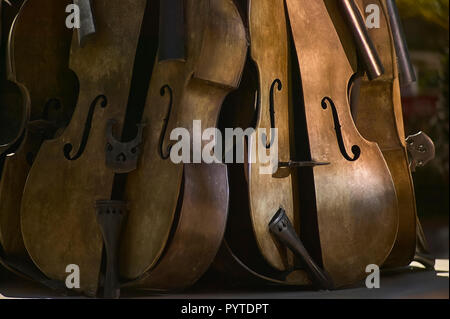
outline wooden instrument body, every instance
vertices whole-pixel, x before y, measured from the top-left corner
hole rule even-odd
[[[125,196],[133,213],[129,216],[123,235],[121,254],[121,275],[134,280],[129,285],[154,290],[178,289],[188,286],[194,282],[207,270],[220,246],[225,228],[228,202],[227,166],[218,163],[174,164],[169,157],[170,147],[169,136],[174,128],[185,128],[194,139],[193,120],[199,120],[203,129],[216,127],[221,106],[225,96],[239,85],[247,49],[245,30],[236,7],[232,0],[185,0],[186,61],[167,61],[155,64],[143,119],[147,124],[139,167],[128,176]],[[193,159],[192,143],[187,141],[191,148],[189,155]],[[184,165],[184,185],[181,191]],[[201,148],[207,145],[207,141],[202,141]]]
[[[287,23],[283,1],[263,0],[250,0],[249,9],[250,53],[257,70],[258,82],[258,92],[256,109],[257,115],[256,129],[266,129],[267,141],[261,141],[261,133],[251,137],[249,141],[249,150],[257,150],[256,154],[249,153],[248,163],[249,169],[248,187],[250,203],[250,213],[252,221],[254,234],[261,253],[270,265],[276,269],[283,271],[293,267],[293,257],[285,248],[278,244],[270,233],[268,227],[270,221],[280,207],[283,207],[291,220],[298,220],[294,213],[292,183],[290,171],[282,173],[282,168],[272,174],[262,173],[262,169],[269,167],[270,172],[270,165],[261,163],[258,152],[273,140],[278,142],[265,152],[273,152],[277,147],[278,159],[285,162],[291,161],[290,146],[290,140],[288,63],[289,59]],[[274,132],[269,131],[274,123],[278,133],[275,140]],[[271,108],[273,108],[275,122],[271,123]]]
[[[15,18],[21,7],[23,0],[18,0],[11,6],[1,1],[0,6],[0,161],[4,160],[5,156],[20,138],[25,127],[29,102],[23,88],[9,78],[11,71],[11,66],[9,62],[8,51],[9,34]]]
[[[68,68],[68,61],[71,38],[71,31],[65,28],[65,8],[71,1],[49,0],[39,1],[29,0],[24,2],[12,27],[8,44],[9,79],[21,87],[28,102],[26,106],[28,110],[27,125],[19,143],[4,160],[0,182],[0,242],[6,254],[21,257],[28,256],[23,243],[20,222],[20,208],[21,198],[26,179],[34,158],[44,137],[52,134],[45,128],[46,124],[56,127],[61,127],[65,125],[70,117],[76,101],[77,86],[76,79],[73,74]]]
[[[374,81],[369,81],[365,78],[362,80],[355,122],[361,134],[369,140],[377,142],[389,167],[396,190],[399,209],[399,227],[396,242],[388,259],[384,265],[388,267],[394,267],[407,266],[413,260],[416,247],[416,212],[414,188],[410,170],[406,146],[406,139],[404,129],[396,52],[390,27],[390,22],[385,0],[377,0],[376,4],[381,8],[380,28],[369,29],[370,36],[376,46],[385,67],[385,74]],[[374,1],[359,0],[362,9]]]
[[[397,233],[398,223],[397,199],[393,182],[386,163],[378,146],[366,140],[359,134],[351,117],[347,92],[348,86],[356,68],[355,51],[347,31],[347,37],[339,37],[338,30],[345,30],[344,24],[334,1],[287,0],[287,6],[300,68],[309,143],[312,159],[316,161],[332,163],[330,165],[314,168],[314,182],[317,212],[318,235],[320,242],[322,262],[325,270],[329,272],[337,287],[351,284],[365,276],[366,266],[370,264],[381,265],[390,253]]]
[[[291,97],[292,80],[290,46],[287,18],[283,1],[241,1],[241,9],[249,26],[250,52],[239,89],[228,97],[221,115],[221,127],[265,129],[267,137],[263,138],[264,132],[246,139],[249,145],[245,145],[244,164],[228,164],[230,189],[230,204],[227,228],[225,239],[213,264],[213,269],[223,276],[241,284],[248,283],[265,285],[270,284],[301,286],[312,285],[305,271],[296,267],[290,252],[269,233],[269,222],[281,206],[284,208],[292,221],[299,225],[297,206],[293,193],[293,182],[296,178],[296,171],[286,168],[278,168],[274,174],[262,174],[260,169],[271,170],[270,165],[259,161],[258,148],[266,152],[273,151],[279,161],[288,162],[296,156],[291,154],[289,133],[293,133],[293,123]],[[271,128],[274,123],[277,130],[277,152],[265,148],[272,141]],[[255,158],[247,152],[253,148],[257,151]]]
[[[98,285],[103,243],[96,217],[95,205],[98,200],[110,199],[113,185],[114,172],[105,165],[106,133],[109,119],[117,120],[116,128],[122,126],[128,101],[135,55],[146,4],[144,0],[111,1],[99,0],[94,3],[98,32],[81,49],[74,36],[71,49],[70,67],[78,75],[80,90],[77,106],[70,123],[60,137],[44,142],[37,156],[28,178],[23,195],[21,213],[22,228],[26,247],[36,265],[50,278],[64,281],[67,275],[66,270],[67,265],[74,264],[80,266],[81,290],[90,295],[95,295]]]

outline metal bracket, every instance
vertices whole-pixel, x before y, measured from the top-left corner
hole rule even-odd
[[[136,169],[139,156],[140,156],[140,146],[142,142],[144,124],[137,124],[138,130],[137,135],[135,139],[129,142],[125,143],[119,141],[114,137],[113,132],[113,127],[117,122],[114,120],[109,120],[107,126],[107,133],[106,156],[106,166],[110,168],[115,172],[120,174],[124,173],[128,173]]]
[[[418,133],[410,136],[406,139],[407,147],[408,152],[410,156],[410,169],[414,173],[417,167],[423,167],[429,162],[435,158],[435,146],[433,142],[429,136],[423,132]]]
[[[106,274],[104,284],[104,298],[120,298],[119,267],[118,257],[119,247],[119,241],[123,222],[127,214],[127,203],[122,201],[104,200],[102,201],[97,201],[95,206],[97,214],[97,221],[101,229],[105,248],[107,261],[106,266]]]
[[[319,267],[308,253],[301,240],[296,233],[289,218],[286,214],[284,209],[280,208],[269,224],[269,230],[275,237],[279,241],[287,247],[302,261],[306,268],[305,269],[314,285],[319,288],[329,290],[334,288],[334,284],[331,278],[327,272]]]

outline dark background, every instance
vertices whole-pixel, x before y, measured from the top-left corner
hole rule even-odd
[[[436,158],[425,167],[417,170],[413,175],[415,183],[418,213],[422,221],[426,235],[433,253],[439,258],[448,258],[449,250],[448,242],[449,224],[448,218],[449,208],[449,104],[448,96],[449,82],[449,0],[397,0],[404,25],[413,64],[416,70],[418,80],[416,84],[402,90],[404,115],[406,135],[414,134],[420,131],[426,132],[434,141],[436,148]]]

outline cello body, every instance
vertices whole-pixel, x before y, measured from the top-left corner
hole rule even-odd
[[[249,30],[251,42],[250,54],[257,70],[258,86],[257,104],[255,109],[257,113],[256,129],[266,128],[266,133],[251,136],[249,140],[249,147],[248,170],[248,188],[250,203],[250,214],[257,244],[261,253],[271,266],[281,272],[293,268],[293,257],[288,251],[277,243],[269,232],[267,226],[278,209],[282,207],[291,220],[298,222],[298,217],[294,213],[294,203],[291,174],[289,170],[283,174],[279,174],[282,169],[275,168],[276,172],[269,167],[269,172],[263,173],[262,166],[266,166],[266,171],[268,164],[262,164],[258,155],[252,154],[254,149],[265,147],[270,150],[278,146],[278,160],[286,162],[291,160],[290,145],[289,94],[288,70],[289,52],[287,23],[283,1],[266,1],[250,0],[249,5]],[[271,130],[277,128],[277,133]]]
[[[229,164],[230,202],[229,217],[225,240],[214,263],[214,269],[222,273],[227,273],[247,281],[271,283],[304,285],[309,283],[305,273],[301,271],[290,277],[296,268],[292,254],[275,240],[269,231],[268,224],[279,208],[283,207],[290,219],[298,225],[298,212],[294,203],[293,184],[295,170],[279,169],[274,175],[273,168],[267,163],[262,163],[258,156],[259,149],[268,152],[278,148],[277,159],[286,162],[292,160],[291,147],[292,118],[291,109],[291,86],[289,42],[287,20],[283,1],[250,0],[241,2],[241,8],[248,22],[250,45],[249,55],[240,88],[227,101],[221,116],[222,125],[229,127],[263,129],[262,134],[247,136],[244,144],[245,152],[244,164]],[[252,154],[246,150],[257,150]],[[276,127],[278,131],[271,131]],[[239,147],[238,140],[235,146]],[[266,171],[263,175],[262,168]]]
[[[356,51],[335,1],[300,1],[288,0],[287,5],[302,81],[303,98],[310,151],[313,159],[317,161],[329,162],[331,165],[314,168],[313,177],[315,196],[316,241],[320,242],[320,252],[314,251],[315,258],[331,276],[337,288],[348,285],[364,278],[366,266],[370,264],[382,265],[391,251],[397,234],[398,224],[398,210],[395,189],[389,170],[378,145],[363,138],[357,130],[350,113],[348,88],[352,78],[356,71]]]
[[[65,28],[65,8],[71,1],[48,0],[40,1],[29,0],[24,2],[12,26],[8,46],[9,79],[22,89],[27,101],[27,125],[18,144],[4,160],[0,182],[0,242],[6,255],[24,258],[28,255],[24,247],[20,223],[20,206],[22,194],[29,170],[38,151],[43,139],[52,137],[54,133],[68,123],[76,101],[77,86],[76,79],[68,68],[68,61],[71,38],[71,31]],[[36,29],[36,24],[43,27]],[[17,105],[17,109],[23,106]]]
[[[21,210],[21,222],[25,245],[33,261],[46,276],[55,280],[64,281],[67,275],[66,270],[67,265],[75,264],[79,266],[81,282],[80,291],[95,296],[99,283],[103,243],[99,225],[96,220],[96,202],[111,199],[115,171],[105,165],[107,134],[112,119],[117,124],[113,127],[119,132],[123,123],[127,107],[134,62],[142,23],[146,7],[146,1],[116,1],[96,0],[94,6],[97,31],[81,48],[74,35],[70,55],[70,67],[78,77],[80,88],[77,105],[70,123],[61,135],[54,139],[45,141],[38,152],[24,189]]]
[[[224,97],[239,85],[247,49],[247,41],[244,26],[234,2],[230,0],[189,0],[184,2],[186,50],[185,58],[155,62],[146,105],[142,120],[147,123],[141,157],[137,170],[128,175],[125,190],[125,197],[131,212],[123,233],[120,264],[121,275],[129,280],[126,286],[155,290],[167,290],[184,288],[194,283],[207,270],[220,246],[225,228],[228,202],[227,167],[215,160],[211,163],[206,163],[193,154],[207,145],[206,140],[196,147],[188,140],[190,164],[173,163],[170,157],[171,148],[175,147],[171,133],[173,129],[180,128],[195,138],[195,134],[202,134],[193,127],[193,121],[200,121],[202,128],[215,128]]]
[[[5,156],[20,138],[25,126],[27,114],[27,103],[26,96],[21,87],[8,78],[11,71],[11,66],[9,62],[8,51],[8,46],[10,30],[16,16],[19,11],[23,1],[14,1],[11,6],[3,1],[0,4],[0,162],[4,160]]]
[[[385,74],[374,81],[368,81],[366,77],[362,79],[355,122],[362,135],[368,139],[377,142],[389,167],[396,190],[399,208],[399,227],[396,242],[390,255],[384,264],[385,267],[394,267],[407,266],[413,260],[416,247],[416,209],[414,189],[408,158],[404,128],[400,89],[399,72],[394,42],[391,30],[389,17],[385,0],[380,0],[375,2],[381,9],[381,27],[370,29],[369,33],[380,54],[385,70]],[[361,9],[374,2],[360,0]]]
[[[64,9],[71,0],[26,0],[11,29],[7,50],[6,79],[1,85],[0,102],[21,112],[10,135],[0,133],[0,253],[30,259],[48,279],[61,283],[66,281],[68,265],[79,265],[82,292],[93,297],[103,284],[106,296],[117,296],[120,275],[123,287],[165,291],[190,287],[205,273],[219,250],[218,266],[249,280],[279,285],[317,285],[310,269],[324,270],[337,288],[350,285],[366,277],[366,265],[403,266],[412,260],[416,244],[416,214],[413,185],[407,157],[395,50],[384,0],[375,0],[383,9],[382,28],[369,31],[387,71],[379,78],[363,77],[355,112],[351,115],[351,87],[358,71],[357,40],[351,38],[338,5],[352,0],[134,0],[81,2],[94,8],[96,24],[87,36],[75,36],[64,25]],[[231,115],[238,126],[255,128],[258,133],[246,137],[243,165],[223,165],[221,156],[208,161],[222,147],[214,130],[228,103],[235,104]],[[154,67],[142,70],[142,47],[148,26],[154,26],[157,3],[167,11],[167,3],[177,5],[174,17],[183,14],[184,24],[176,24],[177,40],[177,55],[165,50],[170,38],[160,39],[158,59],[155,45],[149,57]],[[114,135],[126,139],[137,122],[143,145],[116,142]],[[297,239],[297,252],[276,234],[288,226]],[[261,162],[260,151],[272,154],[276,147],[276,165]],[[149,85],[145,99],[142,89],[147,83],[136,83],[146,71]],[[111,215],[121,215],[118,224],[108,225]],[[142,102],[142,109],[131,115],[134,102]],[[137,168],[128,165],[128,154],[134,156]],[[167,20],[162,19],[160,25],[168,35]],[[299,146],[306,162],[298,162]],[[369,4],[369,0],[356,0],[361,6]],[[45,26],[42,31],[32,26],[37,23]],[[234,200],[229,208],[230,192]]]

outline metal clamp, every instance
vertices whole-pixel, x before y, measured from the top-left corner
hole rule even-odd
[[[435,146],[432,140],[428,135],[423,132],[418,133],[410,136],[406,139],[407,147],[408,152],[410,156],[410,169],[414,173],[417,167],[423,167],[429,162],[435,158]]]

